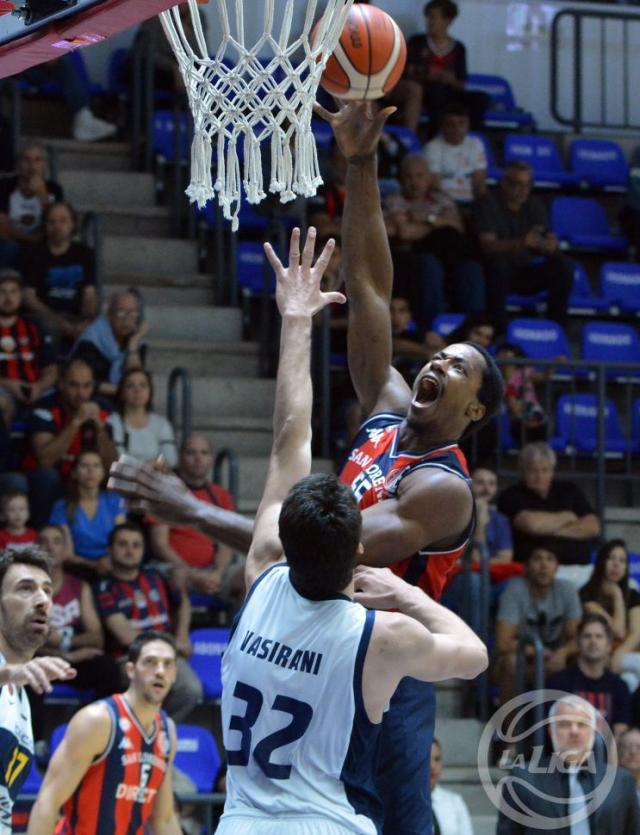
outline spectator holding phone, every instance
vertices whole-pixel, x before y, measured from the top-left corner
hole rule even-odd
[[[508,293],[532,295],[544,290],[549,292],[547,316],[562,325],[566,323],[568,298],[573,285],[575,267],[572,261],[561,253],[557,237],[550,231],[545,207],[539,199],[531,196],[533,177],[531,166],[521,160],[507,163],[497,194],[488,193],[475,203],[474,214],[476,228],[486,263],[487,293],[488,309],[499,334],[504,334],[507,325],[506,298]]]

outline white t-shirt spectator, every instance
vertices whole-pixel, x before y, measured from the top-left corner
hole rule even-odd
[[[146,427],[140,428],[134,428],[125,423],[119,413],[112,413],[107,420],[112,432],[112,438],[119,455],[126,453],[141,461],[148,461],[156,459],[161,453],[171,469],[177,464],[177,453],[173,429],[169,421],[160,415],[152,412],[149,416],[149,421]]]
[[[424,147],[423,152],[431,172],[437,175],[440,179],[441,189],[451,196],[456,201],[462,203],[471,203],[473,199],[472,176],[475,171],[487,169],[487,162],[485,150],[481,140],[477,137],[467,136],[458,146],[447,143],[441,136],[437,136]]]
[[[431,794],[432,809],[439,826],[441,835],[473,835],[473,828],[469,812],[463,797],[459,794],[443,788],[438,784]]]

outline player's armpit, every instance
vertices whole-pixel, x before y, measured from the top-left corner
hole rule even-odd
[[[411,556],[419,550],[436,545],[446,548],[456,546],[470,523],[473,509],[473,501],[470,489],[462,479],[438,470],[419,470],[406,477],[401,485],[398,498],[387,499],[365,509],[362,514],[363,524],[362,541],[364,545],[364,554],[361,563],[372,566],[389,566]]]
[[[51,759],[41,788],[29,819],[28,835],[52,835],[59,815],[59,809],[75,791],[94,759],[106,749],[111,731],[111,718],[105,705],[97,704],[84,708],[75,715],[69,724],[63,740]]]

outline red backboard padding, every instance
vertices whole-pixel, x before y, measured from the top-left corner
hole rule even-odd
[[[75,15],[58,20],[33,32],[25,32],[24,36],[0,46],[0,78],[14,75],[32,66],[58,58],[67,51],[106,39],[143,21],[175,5],[177,0],[104,0],[104,2],[86,9],[80,9]]]

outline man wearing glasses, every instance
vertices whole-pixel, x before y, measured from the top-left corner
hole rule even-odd
[[[97,385],[97,393],[106,397],[114,397],[121,378],[125,371],[144,366],[145,347],[143,341],[148,331],[148,324],[142,320],[140,297],[132,291],[123,291],[114,294],[110,300],[107,312],[96,319],[83,333],[73,351],[73,357],[82,359],[93,369]]]
[[[499,334],[505,333],[507,322],[505,306],[507,293],[534,295],[544,290],[548,291],[547,317],[565,325],[568,299],[573,285],[574,263],[560,252],[559,241],[550,229],[546,209],[539,199],[531,196],[533,177],[531,168],[526,162],[514,161],[506,165],[498,193],[485,195],[474,205],[474,219],[486,265],[488,310]]]

